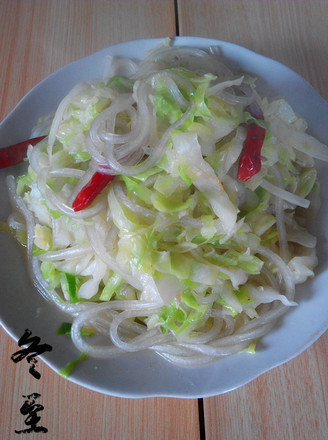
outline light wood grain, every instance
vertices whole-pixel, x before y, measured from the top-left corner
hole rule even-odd
[[[0,438],[6,440],[13,439],[94,440],[107,439],[199,439],[199,433],[197,401],[160,398],[133,400],[105,396],[78,386],[61,378],[39,360],[38,367],[42,377],[38,382],[28,372],[28,364],[24,361],[15,365],[9,358],[17,350],[17,345],[1,328],[0,335],[0,405],[1,409],[0,424]],[[31,88],[46,76],[66,64],[110,45],[132,39],[173,35],[175,29],[173,1],[62,1],[0,0],[0,88],[1,92],[0,109],[1,120]],[[42,395],[37,402],[44,406],[39,424],[48,428],[48,434],[18,434],[13,431],[26,428],[20,409],[25,399],[21,396],[37,392]]]
[[[0,336],[0,344],[1,348],[0,359],[1,372],[0,391],[1,416],[0,421],[0,438],[4,440],[17,438],[38,440],[42,438],[51,439],[89,440],[112,439],[138,439],[142,440],[151,439],[187,439],[195,440],[199,438],[198,412],[197,401],[192,400],[161,398],[137,399],[125,399],[105,396],[78,386],[60,377],[49,368],[42,361],[38,362],[37,368],[41,375],[39,382],[28,373],[28,365],[26,361],[14,364],[9,357],[18,349],[17,344],[2,330]],[[24,424],[25,417],[20,414],[20,409],[25,399],[21,396],[33,393],[34,391],[42,395],[37,401],[45,407],[39,414],[42,420],[37,424],[48,428],[48,433],[15,435],[14,431],[27,428]]]
[[[228,394],[204,400],[204,407],[206,426],[206,440],[223,439],[229,439],[240,440],[249,438],[253,440],[305,440],[309,439],[318,440],[326,439],[328,434],[328,379],[327,375],[328,363],[328,336],[327,334],[304,353],[293,360],[263,375],[249,384]]]
[[[100,0],[79,0],[75,1],[59,0],[46,1],[42,0],[0,0],[0,51],[1,55],[0,84],[2,97],[0,101],[0,119],[36,84],[51,73],[70,62],[117,43],[142,38],[173,36],[175,32],[174,10],[173,1],[119,0],[110,1]]]
[[[328,96],[327,77],[328,65],[328,57],[326,56],[328,44],[328,34],[327,30],[328,18],[328,2],[324,0],[208,0],[201,1],[194,0],[178,0],[179,22],[180,34],[215,38],[235,43],[283,63],[290,67],[311,83],[326,100]]]
[[[294,439],[308,439],[319,440],[328,438],[328,332],[310,348],[295,359],[263,375],[249,384],[228,394],[204,400],[206,440],[223,439],[281,440]],[[178,0],[180,34],[215,38],[236,43],[286,64],[305,78],[327,99],[328,95],[328,59],[325,55],[328,47],[328,1],[323,1],[219,0],[214,1]]]

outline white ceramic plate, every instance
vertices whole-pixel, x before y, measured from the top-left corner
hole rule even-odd
[[[186,398],[197,398],[221,394],[245,384],[266,371],[283,363],[299,354],[315,341],[328,327],[328,309],[327,292],[328,278],[327,217],[328,203],[324,199],[320,213],[313,221],[312,227],[318,238],[318,249],[319,265],[314,279],[297,288],[296,300],[300,303],[278,322],[274,330],[259,343],[255,355],[239,354],[228,357],[207,366],[193,369],[184,369],[172,365],[154,353],[148,352],[129,354],[110,360],[88,359],[79,365],[68,380],[102,393],[125,397],[168,396]],[[28,329],[41,338],[41,342],[51,344],[54,349],[41,357],[55,372],[79,354],[68,337],[56,336],[56,331],[61,322],[68,319],[51,304],[46,302],[34,288],[27,273],[24,254],[12,237],[2,233],[0,237],[1,261],[0,269],[1,291],[1,308],[0,313],[1,323],[7,332],[16,340]],[[56,108],[60,101],[77,82],[101,77],[104,56],[111,55],[136,58],[159,43],[158,39],[146,39],[118,44],[70,64],[51,75],[30,91],[0,125],[0,146],[5,146],[28,138],[32,127],[40,116]],[[285,96],[297,112],[308,121],[310,132],[323,142],[328,144],[328,127],[327,123],[328,105],[305,80],[283,65],[231,43],[195,37],[179,37],[174,40],[175,44],[205,48],[211,45],[219,45],[228,63],[236,70],[246,71],[259,78],[259,85],[267,94]],[[1,220],[6,220],[11,210],[4,182],[7,173],[23,174],[24,164],[11,169],[0,171],[0,188]],[[321,172],[320,177],[323,193],[328,189],[328,173]]]

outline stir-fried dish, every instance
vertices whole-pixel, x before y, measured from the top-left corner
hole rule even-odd
[[[27,147],[28,172],[17,179],[7,178],[15,209],[8,222],[21,242],[25,242],[35,285],[44,297],[71,316],[71,338],[80,351],[90,356],[106,358],[122,353],[150,349],[178,365],[195,366],[212,362],[220,357],[246,350],[253,351],[257,340],[273,328],[277,319],[295,304],[295,284],[302,283],[312,276],[316,261],[316,238],[306,230],[307,220],[317,205],[319,189],[314,159],[328,161],[328,148],[307,133],[307,122],[296,114],[284,98],[269,99],[258,94],[255,79],[246,74],[236,74],[223,64],[218,47],[211,47],[207,51],[188,47],[171,47],[166,41],[141,60],[108,58],[103,79],[79,84],[63,99],[55,114],[42,118],[30,136],[38,137],[36,145]]]

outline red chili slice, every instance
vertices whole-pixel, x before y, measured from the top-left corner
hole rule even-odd
[[[97,196],[107,185],[109,183],[115,178],[115,175],[112,175],[99,172],[96,172],[92,177],[90,181],[83,187],[76,197],[72,205],[73,211],[77,212],[86,208],[90,205]]]
[[[246,181],[259,172],[261,168],[261,151],[266,132],[264,128],[254,123],[246,124],[245,126],[247,130],[247,135],[241,155],[239,162],[237,177],[238,180]]]
[[[44,139],[47,136],[41,136],[39,137],[33,138],[13,145],[0,149],[0,168],[4,168],[10,166],[15,165],[23,161],[26,157],[28,146],[30,145],[34,146]]]

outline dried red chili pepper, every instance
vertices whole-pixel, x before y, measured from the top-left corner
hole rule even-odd
[[[254,123],[249,124],[245,124],[247,131],[247,135],[241,155],[239,162],[237,177],[238,180],[246,181],[259,172],[261,168],[261,151],[266,131],[264,128]]]
[[[39,137],[33,138],[13,145],[0,149],[0,168],[4,168],[10,166],[15,165],[23,161],[27,154],[27,150],[29,145],[34,146],[46,137],[44,135]]]
[[[72,205],[73,211],[77,212],[86,208],[91,204],[96,197],[107,185],[109,183],[115,178],[115,175],[112,175],[99,172],[95,172],[90,181],[85,185],[77,195]]]

